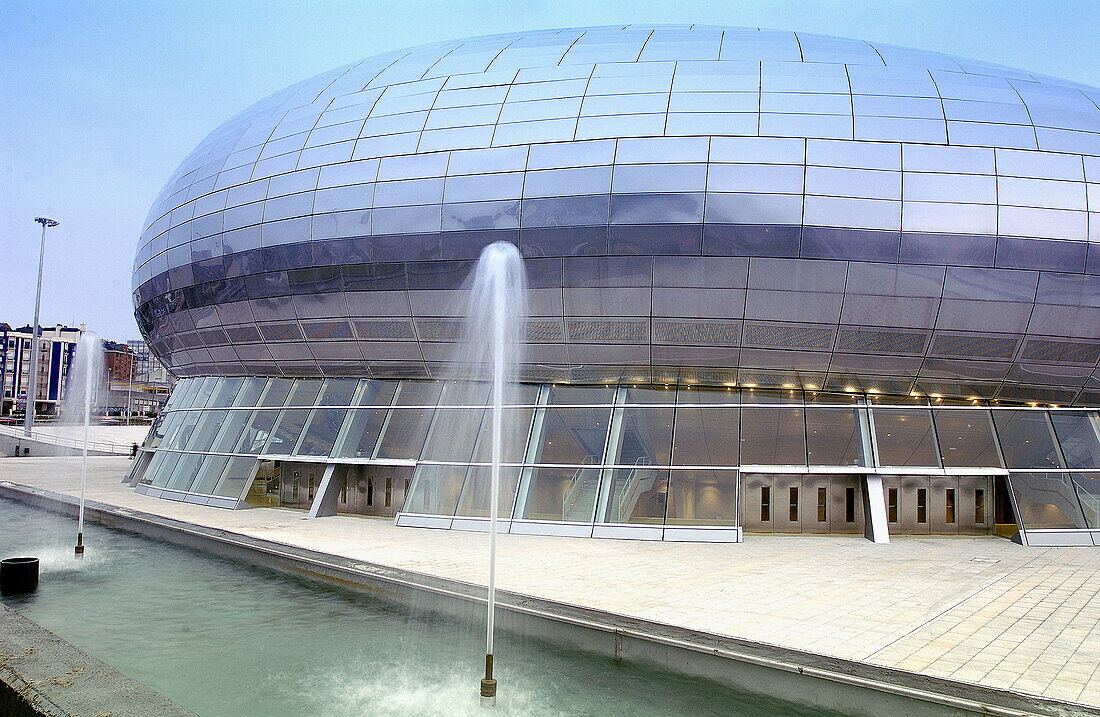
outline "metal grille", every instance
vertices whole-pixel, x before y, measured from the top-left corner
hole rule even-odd
[[[411,322],[406,320],[356,320],[354,325],[359,338],[364,339],[411,340],[415,337]]]
[[[737,346],[740,342],[741,327],[739,322],[666,321],[656,320],[654,324],[654,343],[685,344],[714,345],[724,345]]]
[[[557,321],[537,320],[529,320],[527,323],[527,340],[537,342],[559,342],[563,340],[563,329],[561,323]]]
[[[1036,401],[1046,403],[1070,403],[1076,392],[1047,387],[1009,384],[1004,384],[998,394],[998,398],[1022,401]]]
[[[648,340],[648,321],[610,321],[588,320],[572,320],[567,323],[569,340],[579,342],[594,342],[601,341],[624,342],[644,342]]]
[[[217,329],[210,329],[197,332],[199,339],[207,346],[218,346],[225,345],[228,341],[226,334],[221,328]]]
[[[230,342],[234,344],[241,343],[256,342],[261,340],[260,332],[254,326],[242,326],[238,327],[232,327],[226,329]]]
[[[831,349],[833,338],[833,330],[826,328],[790,326],[771,324],[745,324],[743,344],[747,346],[778,347],[804,349]]]
[[[301,340],[302,336],[297,323],[291,322],[286,323],[276,323],[259,325],[265,341],[294,341]]]
[[[927,338],[927,334],[921,333],[861,329],[845,329],[840,332],[837,342],[837,349],[846,351],[878,353],[919,354],[923,353]]]
[[[347,339],[352,338],[351,326],[347,322],[341,321],[327,321],[325,322],[302,323],[302,327],[307,338],[312,339]]]
[[[950,335],[939,334],[934,338],[930,354],[941,356],[952,356],[982,358],[1011,358],[1015,351],[1018,339],[1010,338],[979,336],[973,336],[964,334]]]
[[[184,349],[204,346],[197,333],[184,333],[178,335],[177,339],[179,348],[184,348]]]
[[[433,341],[453,341],[459,338],[461,331],[462,321],[458,319],[436,319],[434,320],[420,320],[416,321],[417,333],[420,340]]]
[[[1082,342],[1061,341],[1044,339],[1031,339],[1026,343],[1022,352],[1022,359],[1051,362],[1067,362],[1072,363],[1095,364],[1100,357],[1100,345]]]

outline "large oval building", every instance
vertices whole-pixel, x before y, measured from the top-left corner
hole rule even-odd
[[[1100,90],[983,62],[881,44],[783,31],[697,26],[629,26],[538,31],[458,40],[374,56],[287,88],[225,122],[185,159],[149,211],[133,268],[137,320],[153,351],[183,380],[136,468],[133,481],[148,493],[230,507],[247,500],[347,512],[394,514],[408,524],[478,528],[485,514],[478,428],[460,451],[433,448],[433,414],[448,402],[440,376],[456,337],[460,289],[482,247],[503,239],[524,255],[531,288],[525,379],[531,399],[515,411],[527,439],[516,451],[507,516],[514,531],[679,539],[740,539],[742,532],[991,532],[1014,525],[1021,541],[1100,540],[1093,469],[1100,468],[1100,372]]]

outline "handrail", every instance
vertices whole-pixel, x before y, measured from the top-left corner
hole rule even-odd
[[[567,491],[563,494],[562,513],[562,519],[564,520],[586,484],[588,479],[587,472],[591,469],[586,467],[581,467],[575,471],[569,482]],[[582,461],[583,466],[595,465],[595,458],[587,454]]]
[[[10,429],[5,426],[0,426],[0,433],[16,438],[28,438],[37,442],[69,448],[81,449],[85,446],[84,441],[41,431],[32,430],[29,437],[20,429]],[[122,454],[129,454],[132,449],[132,444],[127,444],[108,442],[88,441],[87,446],[89,450]]]

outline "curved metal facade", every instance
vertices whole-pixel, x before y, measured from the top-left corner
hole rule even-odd
[[[445,359],[454,328],[454,294],[483,245],[502,239],[516,243],[526,257],[533,290],[528,379],[579,382],[652,381],[935,394],[1096,404],[1100,390],[1100,90],[1007,68],[905,48],[790,32],[730,28],[633,26],[533,32],[454,41],[376,56],[300,83],[256,104],[216,130],[183,162],[153,205],[139,244],[133,276],[138,323],[155,353],[179,376],[240,375],[430,377]]]

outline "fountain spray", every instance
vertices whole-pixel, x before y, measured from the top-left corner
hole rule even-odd
[[[76,424],[83,423],[83,437],[80,496],[78,515],[78,531],[75,553],[78,557],[84,555],[83,535],[90,417],[99,395],[99,384],[103,376],[103,354],[101,342],[98,336],[91,332],[85,332],[80,338],[77,348],[74,365],[70,371],[67,380],[66,399],[63,406],[62,423]]]

